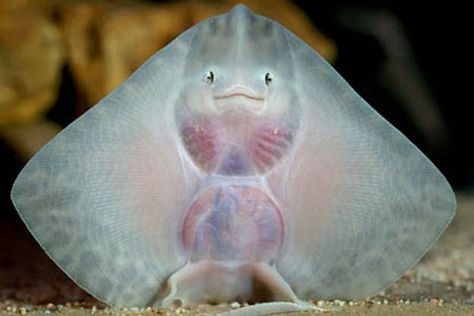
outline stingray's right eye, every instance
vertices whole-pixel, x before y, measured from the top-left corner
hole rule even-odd
[[[214,83],[214,78],[215,80],[214,73],[211,71],[209,71],[206,75],[205,79],[207,83],[211,85],[212,84]]]

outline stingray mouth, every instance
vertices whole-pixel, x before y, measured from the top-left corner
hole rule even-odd
[[[215,100],[227,99],[232,98],[245,98],[250,99],[256,101],[263,101],[264,97],[263,96],[245,88],[238,86],[239,87],[235,87],[228,89],[221,93],[217,93],[214,97]]]

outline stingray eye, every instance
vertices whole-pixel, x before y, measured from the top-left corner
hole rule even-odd
[[[209,71],[206,75],[205,79],[207,83],[211,85],[212,84],[213,84],[215,79],[214,74],[212,71]]]
[[[273,78],[272,74],[270,73],[266,73],[265,76],[265,83],[267,86],[272,82]]]

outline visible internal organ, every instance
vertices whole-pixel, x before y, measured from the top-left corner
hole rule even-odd
[[[183,225],[183,243],[189,253],[192,261],[210,260],[217,261],[260,262],[272,262],[276,259],[282,243],[284,232],[281,214],[278,208],[262,190],[250,186],[234,185],[222,185],[209,188],[199,195],[188,211]]]
[[[186,122],[181,129],[181,134],[183,143],[186,149],[197,165],[205,171],[210,171],[214,169],[217,159],[218,142],[215,128],[210,121],[204,118],[197,118]]]
[[[268,124],[270,125],[263,126],[255,130],[250,140],[250,153],[258,170],[262,172],[274,165],[287,152],[293,141],[293,134],[291,130],[281,126]]]
[[[218,163],[219,164],[217,172],[220,174],[229,175],[245,175],[252,171],[247,155],[241,150],[234,148],[229,150],[222,154],[222,157]]]
[[[210,118],[201,117],[187,120],[181,125],[181,135],[185,148],[196,165],[205,172],[226,175],[250,175],[264,172],[268,170],[278,162],[290,148],[293,141],[293,131],[279,120],[259,120],[247,117],[231,116],[230,117]]]

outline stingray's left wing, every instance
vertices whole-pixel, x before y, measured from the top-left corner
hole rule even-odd
[[[194,31],[190,30],[154,56],[120,87],[59,134],[40,151],[25,167],[14,184],[12,198],[20,215],[33,235],[52,259],[77,283],[96,297],[112,305],[125,306],[145,306],[155,299],[168,277],[184,263],[185,259],[179,241],[179,226],[189,195],[191,182],[186,180],[182,169],[173,118],[175,99],[181,87],[183,67],[189,47],[188,43]]]

